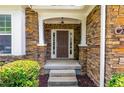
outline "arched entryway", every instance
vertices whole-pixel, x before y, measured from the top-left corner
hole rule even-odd
[[[78,49],[78,45],[80,44],[81,34],[81,21],[77,19],[72,18],[58,17],[57,18],[53,18],[45,19],[44,22],[44,33],[45,42],[47,45],[47,59],[78,59],[79,50]]]

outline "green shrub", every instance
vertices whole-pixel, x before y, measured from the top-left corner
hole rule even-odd
[[[40,68],[38,62],[34,61],[26,60],[20,60],[16,61],[3,65],[1,69],[0,70],[0,79],[1,77],[0,82],[0,86],[5,87],[5,86],[8,87],[34,87],[39,85],[38,82],[39,70]]]
[[[6,62],[0,62],[0,66],[3,66],[5,63]]]
[[[111,77],[113,78],[108,82],[108,86],[111,87],[124,87],[124,74],[115,74]]]

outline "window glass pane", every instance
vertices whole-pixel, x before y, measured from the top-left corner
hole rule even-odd
[[[11,36],[9,35],[0,35],[0,54],[4,54],[11,53]]]
[[[0,22],[6,21],[5,20],[5,15],[0,15]]]
[[[11,22],[6,22],[6,27],[11,27]]]
[[[10,34],[11,30],[11,15],[0,15],[0,35],[2,33],[3,34],[4,33],[5,34],[9,32]]]
[[[5,22],[0,22],[0,27],[5,27]]]
[[[0,33],[3,32],[5,32],[5,28],[0,28]]]
[[[11,22],[11,15],[6,15],[6,20],[7,22]]]
[[[6,32],[11,32],[11,28],[6,28]]]

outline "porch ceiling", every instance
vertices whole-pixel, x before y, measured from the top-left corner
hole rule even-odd
[[[45,6],[41,5],[32,5],[32,8],[40,13],[41,11],[44,15],[45,12],[45,14],[48,13],[46,14],[52,13],[57,14],[58,13],[62,13],[67,14],[68,12],[68,14],[72,13],[76,15],[86,15],[87,16],[91,10],[96,6],[94,5],[83,5],[79,6],[69,5],[50,5],[52,6],[44,5]]]
[[[71,5],[33,5],[32,7],[35,9],[51,9],[49,10],[56,9],[74,9],[79,10],[84,8],[86,6],[84,5],[79,6]]]
[[[82,22],[80,20],[69,18],[63,18],[63,19],[60,17],[56,18],[52,18],[44,20],[44,23],[49,24],[61,24],[62,20],[64,23],[65,24],[80,24]]]

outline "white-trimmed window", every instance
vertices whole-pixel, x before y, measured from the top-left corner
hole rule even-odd
[[[0,54],[11,54],[11,15],[6,14],[8,15],[5,14],[6,15],[1,14],[3,15],[0,15]]]

